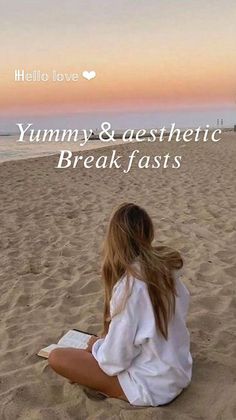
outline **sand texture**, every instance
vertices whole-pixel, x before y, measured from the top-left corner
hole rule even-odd
[[[214,144],[187,144],[181,148],[183,161],[180,169],[132,169],[128,175],[117,169],[75,169],[61,170],[53,169],[58,160],[56,156],[1,163],[0,168],[1,183],[0,188],[0,307],[1,311],[0,350],[0,419],[5,420],[53,420],[80,419],[139,420],[143,419],[168,420],[232,420],[236,418],[235,396],[236,392],[236,300],[235,295],[236,283],[236,196],[235,192],[236,166],[236,134],[227,132],[221,142]],[[113,206],[124,201],[133,201],[145,207],[149,212],[155,223],[157,243],[170,245],[177,248],[182,252],[185,262],[184,280],[192,295],[188,324],[191,334],[191,346],[194,362],[192,385],[168,406],[155,408],[133,408],[127,403],[114,399],[98,400],[92,395],[88,396],[78,385],[72,385],[52,372],[45,361],[34,355],[40,348],[56,341],[71,327],[85,329],[95,333],[101,329],[103,294],[99,272],[100,264],[100,248],[108,218]],[[141,154],[149,155],[169,152],[178,154],[176,145],[143,144],[138,145]],[[133,149],[134,145],[116,147],[120,153],[127,154]],[[111,148],[106,148],[103,153],[111,154]],[[93,154],[102,154],[100,149]]]

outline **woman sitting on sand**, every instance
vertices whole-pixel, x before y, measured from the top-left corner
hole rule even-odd
[[[138,406],[157,406],[170,402],[191,382],[192,360],[189,348],[189,333],[186,327],[185,320],[188,308],[189,294],[186,288],[179,279],[179,270],[183,264],[180,254],[164,246],[153,247],[154,232],[153,223],[145,210],[134,204],[123,204],[116,209],[111,218],[104,246],[104,255],[102,269],[102,275],[105,286],[104,332],[100,338],[92,337],[86,350],[63,348],[53,350],[49,357],[49,363],[56,372],[74,382],[97,390],[110,397],[120,398]]]

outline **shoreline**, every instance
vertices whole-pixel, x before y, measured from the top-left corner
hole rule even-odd
[[[113,145],[115,144],[103,144],[100,142],[96,144],[94,144],[94,143],[90,145],[88,143],[84,146],[77,146],[72,144],[71,150],[68,146],[69,151],[70,150],[74,153],[83,151],[94,150],[113,146],[115,147],[123,144],[121,143],[123,142],[117,142],[115,146]],[[20,157],[11,158],[3,160],[0,159],[0,165],[5,162],[18,161],[31,159],[38,158],[45,158],[51,156],[56,156],[60,154],[60,151],[54,150],[56,151],[48,152],[41,152],[41,154],[25,157],[24,156]],[[26,145],[21,145],[22,148]],[[92,140],[92,142],[93,142],[97,140]],[[1,148],[0,150],[0,155],[1,153]],[[47,143],[49,146],[51,145]]]
[[[148,141],[148,137],[146,135],[141,137],[147,139],[140,142],[133,140],[130,142],[124,142],[121,135],[117,134],[114,138],[116,139],[116,143],[103,143],[98,139],[98,135],[94,134],[94,138],[89,140],[84,146],[77,145],[74,143],[69,143],[61,142],[63,143],[47,142],[32,143],[28,142],[23,144],[16,144],[16,141],[13,145],[13,149],[15,147],[16,152],[22,148],[22,153],[24,147],[26,152],[28,147],[41,147],[50,148],[52,143],[56,147],[60,146],[61,150],[64,145],[67,146],[68,150],[72,151],[73,153],[86,151],[89,150],[96,150],[102,148],[111,147],[113,146],[114,148],[120,145],[127,145],[136,143],[141,144],[144,142]],[[53,150],[45,151],[43,150],[37,154],[33,155],[25,156],[17,156],[9,158],[1,159],[1,153],[4,153],[1,150],[2,146],[0,142],[0,164],[11,161],[25,160],[35,158],[52,156],[60,154],[60,150]],[[234,132],[234,128],[226,128],[222,130],[222,134],[227,133]],[[11,137],[13,138],[17,135],[13,134],[0,136],[1,138],[7,137]],[[10,150],[4,152],[6,153],[15,153]],[[169,135],[169,131],[163,135],[166,137]],[[150,143],[159,143],[157,140]],[[211,129],[213,130],[209,130],[209,134],[215,130]],[[6,144],[6,146],[10,147],[11,145]],[[182,135],[184,131],[181,131],[181,135]],[[83,141],[83,139],[80,140]],[[92,144],[89,143],[92,142]]]

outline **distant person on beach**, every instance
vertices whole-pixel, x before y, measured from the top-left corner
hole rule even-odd
[[[189,294],[179,277],[183,262],[179,253],[165,246],[154,247],[152,243],[154,239],[154,230],[152,220],[144,209],[131,203],[121,205],[113,212],[108,228],[103,253],[102,275],[105,287],[104,330],[100,337],[91,337],[86,350],[63,348],[53,350],[49,356],[49,363],[56,372],[74,382],[94,389],[107,396],[125,400],[136,406],[158,406],[172,401],[191,382],[192,364],[189,335],[185,322],[188,309]]]

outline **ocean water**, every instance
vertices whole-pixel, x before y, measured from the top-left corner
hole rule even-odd
[[[109,146],[113,146],[124,143],[122,139],[123,130],[115,130],[115,141],[103,141],[92,139],[92,138],[85,142],[83,136],[78,136],[78,142],[68,141],[48,141],[30,142],[29,137],[24,136],[24,142],[19,142],[19,134],[9,135],[0,134],[0,162],[38,157],[59,154],[61,150],[69,150],[72,152],[80,152],[81,154],[86,150],[95,149]],[[149,136],[149,129],[146,132],[146,140]],[[185,132],[186,128],[176,127]],[[222,131],[229,130],[221,127]],[[157,133],[157,142],[159,133]],[[204,132],[203,127],[201,132]],[[135,141],[134,136],[132,141]],[[126,142],[129,142],[127,138]],[[169,132],[167,132],[167,137]]]
[[[108,146],[112,144],[108,143],[104,143],[99,140],[89,140],[84,146],[80,146],[79,142],[77,143],[69,142],[58,142],[30,143],[27,138],[24,143],[17,141],[19,137],[18,135],[0,135],[0,162],[15,160],[32,158],[34,157],[47,156],[59,153],[62,150],[69,150],[73,152],[93,149]],[[81,142],[84,140],[81,136]],[[121,143],[118,140],[117,143]]]
[[[174,121],[176,128],[195,128],[201,126],[203,130],[207,124],[212,128],[216,128],[217,120],[222,124],[219,128],[233,127],[236,123],[236,116],[235,105],[230,106],[201,109],[184,109],[164,111],[133,112],[131,113],[124,112],[116,113],[110,112],[104,114],[103,112],[91,114],[84,113],[80,114],[36,117],[31,117],[30,121],[35,129],[74,129],[84,127],[93,129],[95,132],[99,132],[101,127],[102,121],[109,121],[117,133],[122,132],[128,128],[144,128],[148,129],[161,127],[165,126],[168,129]],[[15,132],[17,123],[19,118],[15,116],[4,118],[0,117],[0,162],[11,160],[22,159],[54,154],[66,149],[73,151],[78,151],[114,145],[114,143],[104,143],[98,140],[92,140],[82,147],[78,143],[68,142],[55,142],[33,143],[27,142],[23,143],[17,142],[18,135],[4,135],[4,133],[10,133]],[[28,123],[28,119],[19,119],[22,123]],[[118,139],[116,144],[119,144]]]

